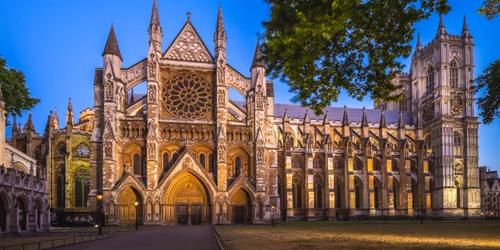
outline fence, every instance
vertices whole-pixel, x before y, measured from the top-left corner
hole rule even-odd
[[[70,244],[81,242],[89,241],[95,239],[112,236],[112,233],[110,232],[105,236],[101,236],[97,233],[91,234],[83,234],[85,235],[80,234],[75,236],[70,237],[47,240],[35,242],[26,243],[0,247],[0,250],[38,250],[43,249]],[[66,235],[66,233],[63,234]]]

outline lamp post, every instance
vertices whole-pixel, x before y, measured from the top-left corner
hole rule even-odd
[[[99,192],[96,196],[98,204],[97,218],[98,222],[98,233],[101,237],[102,235],[102,220],[101,216],[102,206],[103,195],[100,193]]]
[[[138,230],[138,207],[139,203],[137,200],[134,204],[136,212],[136,217],[135,226],[135,230]]]
[[[275,207],[276,206],[272,205],[272,215],[271,213],[272,226],[274,226],[274,219]]]

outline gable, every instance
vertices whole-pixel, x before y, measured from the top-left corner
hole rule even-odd
[[[193,26],[189,20],[181,30],[176,37],[163,56],[164,58],[174,60],[188,61],[197,62],[214,62],[213,58],[206,46],[199,36],[198,32],[196,30]]]

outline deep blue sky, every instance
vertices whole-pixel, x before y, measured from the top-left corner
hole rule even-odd
[[[123,58],[123,66],[128,67],[145,57],[148,50],[148,37],[147,30],[150,19],[152,0],[79,0],[65,1],[61,0],[23,1],[0,0],[0,54],[6,59],[9,66],[23,71],[32,95],[42,100],[33,111],[35,127],[42,134],[50,110],[57,108],[61,125],[64,125],[68,98],[72,98],[77,120],[79,111],[93,104],[93,76],[94,68],[103,66],[101,56],[111,24],[114,25]],[[269,9],[263,0],[230,1],[226,0],[222,2],[226,30],[228,38],[227,49],[228,62],[239,71],[248,75],[258,33],[264,31],[261,22],[269,17]],[[475,13],[483,1],[473,1],[451,0],[452,11],[443,18],[448,32],[454,34],[460,34],[464,15],[467,15],[467,21],[475,42],[475,78],[479,75],[489,63],[500,57],[500,49],[498,49],[500,18],[489,21]],[[186,21],[186,12],[192,12],[192,22],[210,51],[213,51],[213,37],[219,0],[158,0],[159,13],[164,35],[163,40],[164,51]],[[495,160],[495,154],[499,153],[496,142],[500,139],[500,120],[492,124],[480,126],[480,164],[500,170],[500,165]],[[420,33],[424,47],[435,36],[439,18],[435,15],[429,19],[419,23],[415,26]],[[364,107],[371,108],[373,103],[368,97],[362,102],[358,102],[343,95],[334,106]],[[275,80],[276,102],[289,103],[291,96],[287,86]],[[27,118],[27,113],[18,120],[23,125]]]

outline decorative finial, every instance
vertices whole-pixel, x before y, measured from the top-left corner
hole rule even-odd
[[[187,21],[190,21],[191,17],[191,13],[189,12],[186,13],[187,19]]]

